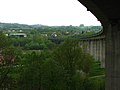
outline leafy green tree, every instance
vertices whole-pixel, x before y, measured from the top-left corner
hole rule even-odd
[[[42,58],[41,54],[38,54],[34,52],[30,54],[29,54],[24,57],[24,61],[23,59],[21,65],[22,63],[22,66],[21,70],[23,70],[20,72],[20,76],[18,82],[18,89],[21,90],[21,89],[26,90],[40,90],[41,86],[41,66],[43,62],[42,60],[43,56]]]
[[[9,89],[11,87],[12,83],[12,79],[9,75],[10,71],[11,72],[13,64],[15,61],[16,56],[15,52],[15,48],[11,46],[11,42],[9,38],[5,36],[1,31],[0,33],[0,43],[1,41],[0,46],[0,89],[4,88],[8,88]]]
[[[47,59],[42,66],[42,73],[41,82],[42,86],[41,84],[42,88],[41,86],[42,90],[65,90],[66,89],[66,85],[65,81],[66,83],[65,74],[63,67],[58,64],[55,60],[51,59]]]
[[[66,73],[67,77],[66,75],[67,80],[65,81],[67,81],[66,84],[68,86],[67,90],[76,90],[76,82],[74,78],[76,76],[76,72],[80,72],[80,73],[85,75],[87,77],[89,74],[91,68],[94,61],[94,60],[89,54],[85,53],[84,53],[79,44],[79,40],[75,39],[69,39],[67,40],[55,50],[53,54],[54,54],[54,60],[56,60],[63,68],[64,66],[64,69]]]
[[[7,47],[10,46],[11,43],[10,40],[5,36],[6,35],[1,32],[0,33],[0,52]]]

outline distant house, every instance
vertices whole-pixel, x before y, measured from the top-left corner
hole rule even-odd
[[[47,36],[45,37],[49,36],[46,34],[41,34],[43,36]]]
[[[4,34],[7,36],[9,36],[9,34]]]
[[[26,37],[28,36],[24,33],[11,33],[7,36],[14,37]]]
[[[57,35],[58,34],[54,33],[50,35],[53,37],[57,37]]]
[[[19,32],[23,32],[21,29]]]
[[[50,35],[54,38],[58,36],[56,33],[56,32],[54,32]]]

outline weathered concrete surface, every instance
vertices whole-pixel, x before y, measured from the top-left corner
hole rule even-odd
[[[119,22],[117,23],[113,25],[114,24],[109,25],[106,37],[107,41],[106,39],[106,90],[120,90],[120,24]]]
[[[105,37],[103,36],[99,37],[97,37],[86,39],[81,39],[83,40],[79,43],[84,46],[84,51],[90,54],[94,57],[96,61],[100,61],[101,63],[101,67],[104,68],[105,66]]]

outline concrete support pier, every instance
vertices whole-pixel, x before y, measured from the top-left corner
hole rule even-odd
[[[120,23],[118,20],[117,22],[113,22],[112,24],[108,26],[106,37],[106,55],[105,53],[106,57],[106,67],[105,65],[106,69],[106,90],[120,90]]]
[[[98,19],[101,23],[104,28],[103,29],[103,33],[101,34],[104,34],[106,38],[105,43],[106,48],[105,49],[105,60],[106,76],[106,86],[105,90],[120,90],[120,12],[119,14],[120,10],[120,5],[119,0],[79,0],[80,2],[88,8],[88,10],[92,12]],[[99,47],[104,47],[104,45],[103,45]],[[104,50],[100,51],[101,52]]]
[[[93,56],[96,61],[100,61],[101,63],[101,68],[105,68],[105,37],[103,36],[99,37],[97,37],[85,39],[82,39],[81,44],[84,48],[85,45],[84,51],[88,53]]]

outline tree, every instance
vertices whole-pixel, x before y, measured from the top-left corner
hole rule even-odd
[[[42,71],[41,84],[42,88],[41,86],[42,90],[65,90],[66,88],[66,83],[65,85],[66,80],[65,77],[65,73],[63,67],[56,62],[56,61],[51,58],[49,59],[47,59],[42,66]]]
[[[3,86],[3,88],[7,87],[8,88],[12,85],[8,83],[12,82],[11,81],[11,79],[8,75],[10,72],[13,64],[15,60],[16,55],[15,54],[15,48],[11,46],[11,42],[9,38],[5,36],[1,31],[0,34],[0,90]]]
[[[68,90],[76,90],[77,88],[76,83],[75,79],[76,81],[75,77],[77,73],[84,74],[84,76],[88,77],[88,76],[90,72],[90,70],[94,61],[94,60],[89,54],[85,53],[84,53],[79,44],[79,40],[77,39],[68,39],[61,45],[55,50],[53,54],[54,56],[54,60],[56,60],[64,69],[66,73],[66,85],[68,86],[67,89]]]
[[[11,45],[9,44],[11,44],[9,39],[1,32],[0,33],[0,52],[1,54],[2,50],[9,46]]]
[[[43,61],[41,61],[45,58],[41,55],[43,54],[36,53],[34,52],[30,54],[26,54],[24,57],[24,60],[23,58],[21,65],[22,63],[21,67],[22,66],[19,79],[18,80],[18,89],[21,90],[21,89],[24,90],[40,90],[41,86],[41,67],[43,63]]]

